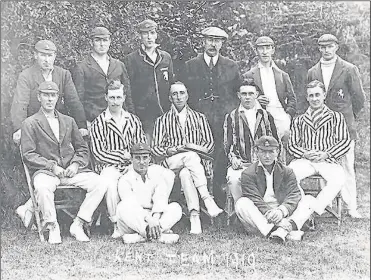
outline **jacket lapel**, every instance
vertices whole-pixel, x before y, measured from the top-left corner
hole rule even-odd
[[[37,114],[37,120],[40,127],[54,142],[59,143],[52,130],[50,126],[48,121],[47,121],[46,117],[42,111],[41,112],[41,108]]]
[[[338,57],[336,61],[335,65],[330,81],[329,86],[327,92],[330,92],[331,88],[334,86],[335,82],[342,73],[344,68],[340,57]]]
[[[32,73],[33,79],[37,85],[37,88],[43,81],[44,83],[45,79],[42,74],[41,70],[38,65],[35,64],[33,67],[33,69]],[[53,76],[52,80],[55,81],[54,76],[55,71],[53,69],[52,78]]]
[[[275,194],[279,189],[283,178],[282,170],[280,166],[276,163],[275,164],[273,172],[273,188]]]
[[[253,78],[256,84],[259,88],[262,93],[264,94],[263,90],[261,77],[259,68],[257,67],[255,67],[252,74],[253,76]]]
[[[115,68],[116,70],[117,65],[117,61],[116,61],[110,57],[109,58],[109,65],[107,73],[107,76],[110,76],[111,73],[114,72]]]
[[[323,79],[322,71],[320,66],[320,62],[319,62],[314,66],[314,70],[313,72],[314,74],[312,80],[318,80],[323,83],[324,82]],[[312,81],[307,81],[310,82]]]
[[[59,112],[56,112],[58,118],[59,124],[59,143],[63,143],[62,142],[66,134],[67,125],[66,124],[64,119]]]
[[[258,162],[254,163],[256,164],[257,182],[257,185],[260,190],[262,191],[261,196],[264,197],[266,190],[266,180],[264,172],[262,167],[258,165]]]
[[[98,72],[103,76],[106,77],[105,73],[103,71],[99,65],[91,55],[90,53],[88,56],[87,63],[90,67],[94,69]],[[109,68],[111,66],[110,64]]]

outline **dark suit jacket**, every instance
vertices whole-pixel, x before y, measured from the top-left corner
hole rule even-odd
[[[51,169],[55,163],[64,168],[75,162],[79,164],[79,171],[85,170],[89,162],[89,152],[87,144],[83,139],[74,120],[70,117],[62,114],[57,111],[56,112],[59,122],[59,139],[57,140],[44,114],[40,109],[37,113],[28,118],[23,122],[21,130],[21,146],[23,158],[26,164],[29,168],[32,174],[38,171],[50,173]]]
[[[134,108],[133,106],[129,78],[125,64],[119,60],[109,57],[110,60],[107,75],[103,72],[101,68],[92,56],[89,54],[84,60],[76,65],[72,72],[72,76],[79,96],[83,104],[87,120],[91,122],[101,113],[107,108],[107,103],[105,99],[105,96],[107,84],[110,80],[119,79],[124,86],[124,91],[126,94],[125,107],[130,112],[134,112]]]
[[[275,196],[279,204],[285,206],[291,216],[301,199],[301,194],[293,170],[279,162],[276,162],[273,172],[273,187]],[[246,197],[253,201],[253,202],[263,215],[271,208],[263,199],[267,187],[266,180],[263,168],[256,162],[243,171],[241,177],[242,197]]]
[[[287,113],[293,118],[296,113],[296,98],[290,78],[288,74],[282,70],[275,67],[273,67],[273,71],[275,80],[277,94],[280,102],[286,113]],[[260,72],[259,68],[256,66],[247,71],[246,77],[253,78],[255,83],[259,88],[262,94],[264,94]]]
[[[354,65],[338,57],[333,72],[330,82],[325,102],[328,107],[332,110],[340,112],[344,115],[351,138],[355,140],[357,133],[355,123],[355,118],[363,107],[365,99],[365,94],[363,89],[360,75],[357,67]],[[308,71],[307,79],[308,83],[314,80],[318,80],[323,82],[323,77],[320,62],[319,62]]]
[[[16,91],[14,95],[11,110],[11,116],[14,132],[21,128],[22,122],[28,117],[38,112],[40,108],[40,103],[37,98],[38,86],[46,80],[43,78],[40,67],[36,64],[33,65],[20,73],[17,83]],[[77,94],[71,75],[69,71],[55,65],[52,74],[52,81],[58,85],[59,91],[59,97],[56,108],[59,111],[72,116],[75,120],[79,128],[86,128],[86,119],[82,104]]]

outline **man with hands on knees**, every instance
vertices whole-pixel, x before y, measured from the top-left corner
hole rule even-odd
[[[48,242],[52,244],[61,243],[60,229],[57,220],[54,202],[54,193],[59,184],[72,185],[82,188],[87,191],[86,196],[73,223],[70,228],[70,233],[79,241],[89,241],[88,236],[84,233],[83,224],[91,222],[92,216],[98,206],[106,193],[106,189],[100,178],[100,176],[87,168],[89,161],[89,150],[87,144],[83,139],[74,120],[70,117],[59,113],[55,108],[57,101],[59,97],[58,93],[59,89],[56,83],[51,81],[41,83],[38,88],[38,95],[37,97],[41,104],[40,111],[25,120],[22,125],[21,148],[24,161],[30,170],[35,191],[35,198],[41,210],[43,219],[42,224],[49,232],[49,237]]]
[[[182,213],[180,205],[175,202],[168,204],[168,200],[173,186],[175,174],[172,172],[172,180],[165,179],[159,170],[162,167],[155,164],[150,164],[151,158],[151,149],[146,143],[138,143],[131,148],[132,164],[129,168],[128,172],[119,179],[118,189],[121,200],[117,207],[118,229],[123,238],[123,243],[133,243],[144,242],[150,240],[157,240],[163,243],[174,243],[178,241],[179,235],[172,233],[171,228],[181,219]]]

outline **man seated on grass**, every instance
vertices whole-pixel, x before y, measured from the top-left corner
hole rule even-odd
[[[155,164],[150,165],[151,157],[151,149],[147,144],[139,143],[133,146],[131,150],[132,164],[129,168],[128,172],[119,179],[118,189],[121,200],[117,207],[118,228],[119,232],[123,234],[123,243],[133,243],[144,242],[150,240],[157,240],[163,243],[174,243],[178,241],[179,235],[172,233],[171,229],[181,218],[182,214],[182,210],[179,204],[175,202],[168,204],[169,196],[172,190],[175,174],[173,173],[172,181],[166,180],[159,170],[159,166]]]
[[[172,104],[170,110],[156,120],[153,136],[152,145],[153,153],[162,161],[162,165],[176,172],[179,172],[179,176],[190,214],[191,229],[190,233],[194,234],[198,234],[202,233],[200,214],[199,194],[203,200],[210,216],[215,217],[224,212],[216,204],[207,187],[207,180],[204,166],[198,153],[208,156],[213,151],[214,142],[210,127],[205,115],[195,111],[190,108],[187,103],[189,95],[184,84],[180,82],[176,82],[170,86],[169,100]]]
[[[271,136],[262,136],[255,142],[256,153],[258,157],[258,161],[249,166],[242,174],[241,178],[242,192],[242,197],[236,203],[235,207],[237,215],[246,229],[256,228],[266,237],[274,241],[283,242],[287,239],[292,240],[301,240],[304,233],[300,229],[310,216],[312,212],[309,207],[310,202],[315,198],[306,195],[303,199],[293,171],[277,160],[279,152],[279,144],[276,139]]]
[[[55,109],[59,96],[59,90],[56,83],[50,81],[39,84],[37,97],[41,105],[39,112],[27,118],[23,123],[21,129],[21,143],[22,155],[25,163],[30,170],[35,191],[35,195],[37,203],[40,207],[43,219],[43,227],[49,230],[49,237],[48,242],[54,244],[61,243],[60,229],[57,220],[56,211],[54,203],[54,193],[58,185],[74,185],[87,191],[86,196],[73,223],[70,228],[70,233],[79,241],[89,241],[88,236],[84,233],[83,224],[91,221],[94,212],[103,198],[106,192],[106,187],[102,182],[99,175],[93,172],[87,168],[89,161],[89,150],[87,145],[78,129],[77,125],[73,118],[60,113]]]

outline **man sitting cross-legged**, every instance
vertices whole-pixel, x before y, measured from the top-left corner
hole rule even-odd
[[[240,103],[238,107],[225,116],[224,129],[224,146],[225,152],[229,160],[230,166],[227,171],[227,185],[235,202],[242,196],[241,185],[241,173],[252,163],[257,160],[253,147],[255,141],[264,135],[271,135],[276,139],[278,139],[276,126],[272,115],[262,108],[257,101],[258,91],[258,87],[251,78],[243,81],[239,88],[237,93]]]
[[[79,241],[89,241],[88,236],[84,233],[83,224],[91,221],[93,213],[101,202],[106,192],[106,188],[99,175],[89,170],[87,167],[89,163],[89,152],[87,144],[83,139],[75,121],[70,117],[59,113],[55,108],[59,96],[57,83],[51,82],[43,82],[39,85],[37,97],[41,105],[39,112],[27,118],[23,123],[21,129],[21,145],[22,153],[25,164],[29,167],[32,177],[35,193],[36,200],[41,210],[43,218],[43,225],[49,229],[49,237],[48,242],[53,244],[61,243],[60,229],[57,220],[54,202],[54,193],[59,184],[74,185],[87,191],[85,199],[82,204],[76,217],[70,228],[70,233]]]
[[[326,92],[324,84],[318,80],[314,80],[307,85],[307,100],[309,103],[309,107],[306,112],[295,119],[291,129],[291,135],[289,141],[289,151],[295,158],[289,165],[293,170],[297,179],[298,183],[305,178],[315,174],[319,174],[327,181],[326,185],[317,196],[315,201],[311,206],[312,210],[320,215],[324,212],[325,208],[329,205],[339,192],[344,184],[345,177],[344,170],[338,161],[350,150],[350,137],[344,117],[341,113],[330,110],[325,104]]]
[[[180,235],[172,234],[171,228],[181,219],[182,214],[182,210],[179,204],[175,202],[168,204],[168,200],[173,186],[175,174],[172,171],[172,181],[165,179],[159,170],[161,167],[155,164],[150,165],[151,157],[151,152],[150,148],[147,144],[139,143],[133,146],[131,150],[132,160],[132,165],[129,167],[128,172],[119,179],[118,189],[121,200],[117,207],[118,228],[119,232],[123,234],[123,239],[124,243],[132,243],[143,242],[147,240],[157,240],[164,243],[173,243],[178,241]]]
[[[209,192],[207,186],[207,179],[205,175],[205,170],[200,157],[195,151],[188,151],[183,148],[194,148],[197,150],[202,150],[205,154],[211,153],[214,145],[213,137],[206,117],[202,114],[193,110],[187,105],[188,97],[187,89],[184,84],[180,82],[176,82],[170,86],[169,100],[172,104],[170,110],[156,120],[152,142],[152,149],[154,154],[162,161],[162,165],[174,171],[179,171],[179,175],[181,183],[185,196],[190,214],[191,228],[191,233],[196,234],[202,233],[201,224],[199,215],[200,209],[198,193],[204,201],[205,205],[210,216],[215,217],[220,214],[223,210],[218,207]]]
[[[241,178],[242,190],[242,197],[237,200],[235,207],[237,215],[246,229],[252,228],[256,228],[265,236],[275,241],[284,242],[286,239],[297,240],[302,240],[303,232],[299,230],[312,213],[309,207],[309,203],[315,199],[311,196],[306,196],[302,198],[293,170],[287,167],[283,163],[277,161],[279,150],[279,144],[276,139],[271,136],[263,136],[255,142],[258,161],[249,166],[242,174]]]

